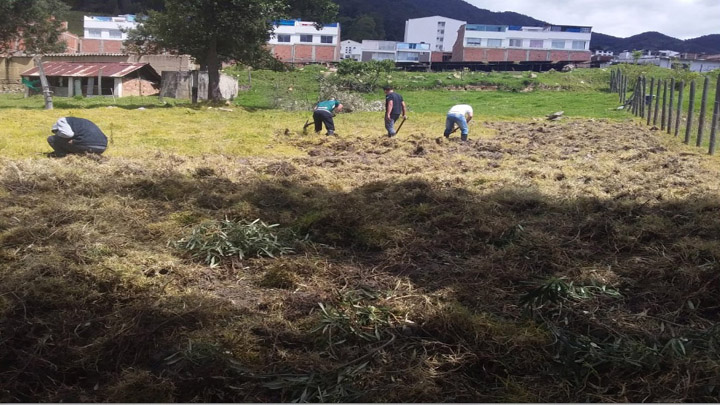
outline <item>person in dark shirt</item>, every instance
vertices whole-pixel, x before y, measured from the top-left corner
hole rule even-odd
[[[53,148],[55,156],[60,157],[70,154],[79,154],[86,153],[101,154],[107,149],[107,139],[104,133],[92,122],[86,119],[73,117],[61,117],[52,127],[53,135],[47,138],[49,145]]]
[[[395,123],[401,115],[406,119],[406,105],[401,95],[397,94],[391,86],[385,86],[384,89],[386,95],[385,116],[385,126],[388,132],[388,136],[391,137],[395,136],[396,132],[394,127]]]
[[[319,102],[314,108],[313,117],[315,128],[315,132],[319,133],[322,129],[323,122],[327,130],[327,135],[330,136],[334,135],[335,128],[333,118],[335,111],[339,112],[343,110],[343,106],[339,101],[332,97],[331,99]]]

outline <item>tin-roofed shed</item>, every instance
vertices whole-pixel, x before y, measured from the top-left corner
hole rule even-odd
[[[160,76],[148,63],[96,62],[44,62],[43,67],[53,94],[60,97],[72,97],[76,95],[91,96],[97,95],[121,97],[126,96],[143,96],[159,94]],[[27,83],[39,82],[39,72],[39,68],[35,67],[20,74]],[[26,94],[34,94],[38,92],[33,87],[40,88],[39,83],[34,86],[28,88]]]

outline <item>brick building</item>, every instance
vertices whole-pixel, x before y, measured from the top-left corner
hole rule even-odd
[[[274,35],[267,44],[276,58],[284,62],[294,64],[338,62],[341,58],[341,43],[340,39],[341,29],[339,23],[323,25],[319,30],[314,22],[298,20],[284,20],[276,22],[274,29]]]
[[[458,33],[458,37],[453,48],[452,61],[457,62],[572,62],[586,62],[591,60],[591,54],[589,48],[591,36],[591,27],[550,25],[538,27],[476,24],[466,24],[461,27]]]

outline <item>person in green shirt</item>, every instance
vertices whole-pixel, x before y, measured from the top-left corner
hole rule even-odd
[[[318,102],[313,110],[313,117],[315,128],[315,132],[319,133],[322,129],[323,122],[327,130],[327,135],[330,136],[334,135],[335,128],[333,119],[334,115],[334,112],[339,112],[343,109],[343,105],[339,101],[332,97],[331,99]]]

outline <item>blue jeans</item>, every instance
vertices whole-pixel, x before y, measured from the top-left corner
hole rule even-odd
[[[459,127],[461,131],[461,140],[466,141],[468,137],[468,125],[464,114],[448,114],[446,120],[446,128],[444,134],[445,137],[449,137],[450,133],[452,132],[455,125]]]
[[[393,137],[396,133],[396,132],[394,128],[395,122],[399,119],[400,115],[401,114],[391,114],[389,120],[386,115],[385,118],[385,126],[388,132],[388,136]]]

